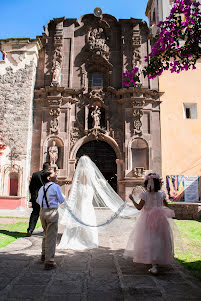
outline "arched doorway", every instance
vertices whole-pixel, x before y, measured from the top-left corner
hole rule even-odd
[[[96,140],[85,143],[81,146],[77,153],[76,158],[77,159],[78,159],[83,155],[88,155],[91,159],[97,166],[106,179],[116,192],[117,190],[117,175],[116,156],[115,152],[113,149],[109,144],[103,141]]]

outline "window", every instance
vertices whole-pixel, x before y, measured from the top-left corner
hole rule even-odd
[[[184,119],[197,119],[197,103],[183,103],[183,115]]]
[[[103,74],[101,73],[92,73],[89,79],[90,87],[102,87],[103,85]]]

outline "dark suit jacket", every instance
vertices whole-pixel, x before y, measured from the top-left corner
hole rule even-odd
[[[41,175],[43,171],[42,169],[41,171],[33,173],[31,179],[29,186],[29,189],[31,196],[30,202],[35,202],[37,198],[38,194],[38,192],[40,188],[43,184],[41,179]]]

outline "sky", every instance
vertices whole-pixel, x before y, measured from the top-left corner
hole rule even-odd
[[[145,11],[148,0],[132,0],[128,1],[124,0],[62,0],[0,0],[0,39],[5,39],[18,37],[19,38],[27,37],[28,38],[34,38],[41,35],[43,31],[43,25],[47,25],[49,20],[56,18],[65,16],[67,18],[75,18],[79,19],[83,14],[93,13],[94,7],[100,7],[105,14],[110,14],[119,19],[139,18],[147,21],[145,15]]]

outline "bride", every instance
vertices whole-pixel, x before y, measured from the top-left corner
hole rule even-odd
[[[125,208],[126,204],[112,188],[97,167],[88,156],[84,155],[79,159],[74,176],[68,200],[65,204],[66,207],[60,223],[66,225],[65,229],[60,242],[57,248],[60,249],[65,249],[82,250],[86,249],[97,248],[99,244],[98,239],[98,227],[108,224],[120,214],[122,215],[121,211]],[[103,223],[98,225],[94,207],[104,208],[106,207],[112,210],[110,218]],[[132,208],[131,213],[127,207],[127,211],[126,215],[135,215],[137,211]]]

